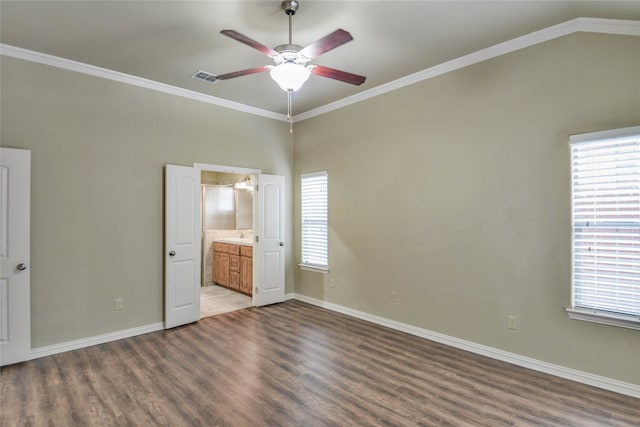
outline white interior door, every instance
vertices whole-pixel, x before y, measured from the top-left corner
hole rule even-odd
[[[0,365],[6,365],[30,359],[31,345],[30,304],[30,176],[31,152],[27,150],[4,148],[0,148]]]
[[[259,174],[258,179],[257,204],[257,258],[257,262],[254,266],[254,276],[259,279],[254,284],[255,305],[260,306],[284,301],[285,289],[285,209],[284,176]]]
[[[200,317],[200,245],[201,226],[200,222],[201,208],[200,170],[196,168],[172,165],[167,165],[165,181],[165,329],[197,321]]]

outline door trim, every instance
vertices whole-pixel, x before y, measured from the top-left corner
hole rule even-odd
[[[226,173],[247,174],[251,174],[256,175],[262,173],[261,169],[255,169],[239,167],[222,165],[201,163],[193,163],[193,167],[200,170],[205,171],[221,172]]]

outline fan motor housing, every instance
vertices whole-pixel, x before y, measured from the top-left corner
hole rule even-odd
[[[310,60],[299,54],[303,47],[295,44],[283,44],[278,46],[273,49],[280,54],[278,58],[274,58],[276,64],[283,62],[295,62],[300,64],[304,64]],[[278,61],[281,57],[282,61]]]
[[[286,14],[291,16],[295,14],[299,7],[299,2],[294,0],[286,0],[281,3],[282,10],[283,9],[284,10]]]

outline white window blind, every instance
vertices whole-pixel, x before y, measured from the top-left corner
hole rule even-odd
[[[573,281],[572,304],[574,310],[586,310],[616,316],[627,316],[640,320],[640,127],[572,136],[570,141],[572,176],[572,211],[573,225],[572,246],[573,264],[572,273]]]
[[[304,174],[301,175],[301,205],[302,227],[302,266],[306,266],[323,270],[328,267],[328,176],[326,171],[321,172]]]

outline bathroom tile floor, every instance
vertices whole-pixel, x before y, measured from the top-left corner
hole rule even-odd
[[[252,298],[243,294],[215,285],[208,285],[200,287],[200,312],[201,318],[234,311],[246,308],[253,306]]]

